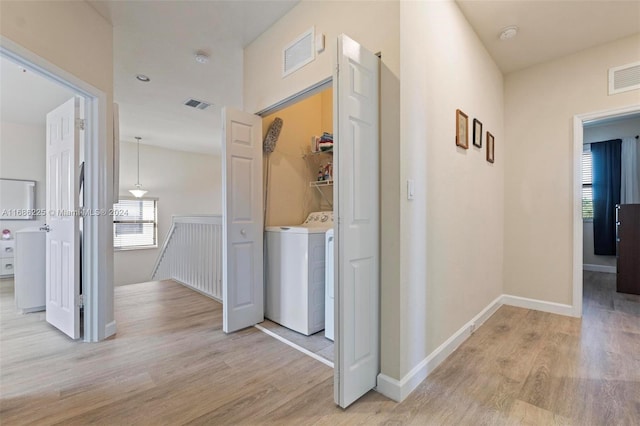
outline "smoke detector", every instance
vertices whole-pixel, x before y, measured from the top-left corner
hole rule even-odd
[[[507,40],[515,38],[518,32],[518,27],[516,26],[508,26],[501,31],[499,35],[499,39],[504,41]]]
[[[143,74],[137,74],[136,77],[137,80],[143,82],[150,82],[150,78],[147,76]]]
[[[209,55],[202,51],[198,51],[195,56],[196,63],[197,62],[201,64],[205,64],[209,62],[209,59],[210,61]]]

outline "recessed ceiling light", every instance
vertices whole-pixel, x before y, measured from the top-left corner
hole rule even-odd
[[[508,40],[516,37],[516,36],[518,32],[518,27],[516,26],[508,26],[501,31],[499,35],[500,40]]]
[[[137,76],[136,74],[136,79],[142,82],[150,82],[150,78],[147,76],[142,74],[138,74]]]
[[[196,62],[200,63],[201,64],[205,64],[209,62],[209,55],[204,52],[200,51],[196,53],[195,58]]]

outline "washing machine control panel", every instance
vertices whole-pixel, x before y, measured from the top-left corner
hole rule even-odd
[[[333,223],[333,211],[325,211],[323,212],[314,212],[310,213],[306,220],[304,221],[303,225],[314,226],[314,225],[321,226],[327,226],[327,225],[331,226]]]

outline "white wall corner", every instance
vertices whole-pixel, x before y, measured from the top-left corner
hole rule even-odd
[[[111,336],[116,334],[117,329],[116,324],[116,320],[112,321],[105,326],[105,332],[104,339],[108,338]]]
[[[598,265],[594,264],[584,264],[583,266],[583,270],[586,271],[599,272],[616,274],[617,272],[617,267],[615,266]]]
[[[502,297],[501,304],[517,307],[541,311],[544,312],[568,316],[577,316],[573,306],[564,304],[533,299],[505,294]]]
[[[424,359],[417,365],[399,381],[383,374],[378,374],[376,391],[400,403],[451,354],[472,334],[472,329],[476,330],[480,326],[497,311],[502,304],[501,300],[504,296],[499,296],[472,319],[463,326],[441,345]]]

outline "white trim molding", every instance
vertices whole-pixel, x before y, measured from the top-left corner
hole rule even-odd
[[[398,380],[381,373],[378,375],[376,391],[398,402],[402,401],[414,390],[450,355],[503,305],[518,307],[567,316],[575,316],[575,306],[503,294],[493,301],[471,320],[464,325],[435,350],[424,359],[400,380]]]
[[[320,362],[331,368],[334,368],[334,363],[326,359],[319,355],[304,348],[275,333],[268,329],[258,324],[253,327],[289,346]]]
[[[584,264],[583,266],[583,270],[586,271],[599,272],[616,274],[617,272],[617,267],[615,266],[600,265],[592,264]]]
[[[501,295],[501,305],[505,305],[529,309],[555,314],[567,316],[576,316],[574,306],[552,302],[510,295]]]
[[[105,339],[113,335],[115,335],[117,330],[116,322],[115,320],[110,322],[105,326]]]
[[[499,296],[472,319],[464,325],[448,339],[416,366],[399,381],[382,373],[378,375],[376,391],[398,402],[402,401],[452,353],[481,325],[497,311],[502,304],[501,300],[504,296]]]

